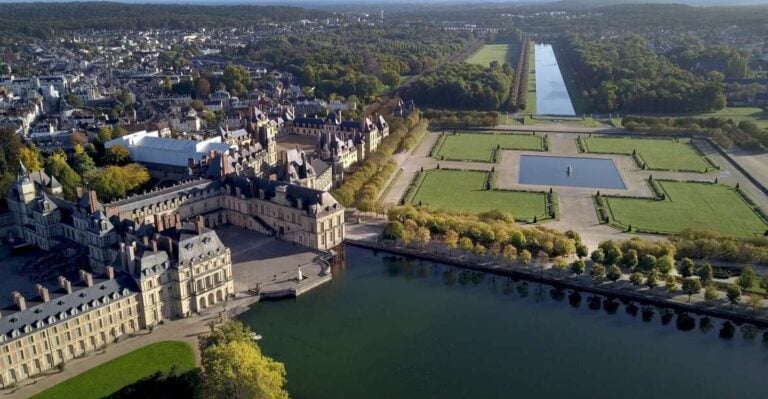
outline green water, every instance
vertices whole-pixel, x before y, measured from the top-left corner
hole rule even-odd
[[[591,309],[586,294],[578,305],[572,304],[567,292],[561,295],[547,287],[453,269],[428,262],[413,261],[355,248],[346,248],[346,264],[335,272],[333,282],[294,301],[268,302],[257,304],[240,318],[265,337],[260,343],[265,353],[285,363],[290,394],[297,399],[392,398],[765,398],[768,394],[768,345],[764,344],[762,331],[749,339],[738,326],[732,339],[718,338],[722,322],[715,319],[713,328],[706,332],[699,328],[699,317],[693,330],[681,332],[675,316],[664,323],[658,309],[649,321],[643,321],[641,310],[633,317],[619,301],[614,307]]]

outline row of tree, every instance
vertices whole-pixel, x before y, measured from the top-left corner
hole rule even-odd
[[[390,160],[392,155],[401,147],[401,143],[409,134],[413,135],[421,131],[427,131],[428,121],[421,121],[419,110],[415,110],[404,119],[395,117],[390,120],[390,134],[383,139],[376,151],[372,152],[349,178],[345,180],[342,186],[332,191],[335,198],[346,207],[355,206],[364,211],[373,211],[377,202],[378,195],[396,167]]]
[[[439,210],[434,211],[406,205],[390,209],[388,213],[389,220],[382,238],[409,243],[415,239],[422,243],[433,237],[441,239],[451,248],[459,248],[481,255],[492,253],[511,259],[519,259],[530,262],[532,257],[542,258],[547,260],[551,257],[565,257],[577,254],[586,255],[587,250],[577,233],[571,231],[563,233],[541,226],[526,228],[516,225],[513,216],[503,211],[493,211],[477,214],[463,214]]]

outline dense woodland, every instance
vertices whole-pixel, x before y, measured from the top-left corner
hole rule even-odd
[[[414,84],[410,93],[418,104],[434,107],[471,109],[488,111],[499,110],[508,101],[513,82],[514,72],[508,64],[501,64],[494,62],[487,67],[465,63],[448,64],[423,77]]]
[[[177,29],[193,29],[207,27],[219,27],[249,25],[262,22],[282,21],[286,22],[304,19],[328,17],[330,13],[293,7],[277,6],[214,6],[167,4],[130,4],[105,2],[91,3],[71,2],[73,3],[22,3],[0,4],[0,36],[24,35],[40,38],[54,38],[63,31],[94,29],[127,30],[136,29],[140,30],[154,28]]]
[[[566,58],[575,82],[592,110],[599,112],[661,113],[706,111],[724,108],[726,103],[722,81],[707,80],[683,69],[669,61],[665,57],[650,50],[643,39],[635,36],[612,39],[587,39],[573,34],[559,44],[560,56]]]

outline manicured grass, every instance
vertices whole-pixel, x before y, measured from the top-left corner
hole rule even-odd
[[[186,372],[196,367],[194,354],[192,348],[186,343],[178,341],[165,341],[152,344],[134,351],[110,361],[63,382],[33,397],[33,399],[58,399],[62,398],[97,399],[106,397],[129,385],[134,383],[159,371],[169,371],[174,365],[179,372]]]
[[[445,139],[436,155],[438,158],[443,157],[444,159],[474,161],[489,162],[493,162],[493,152],[498,147],[504,149],[543,151],[543,140],[541,136],[528,135],[524,134],[484,133],[461,133],[446,135]]]
[[[529,53],[529,63],[527,95],[526,106],[525,111],[533,114],[537,114],[536,88],[535,59],[535,45],[531,45],[531,49]]]
[[[690,144],[669,139],[642,139],[619,137],[591,137],[582,139],[586,144],[588,152],[595,153],[624,154],[631,155],[635,150],[646,163],[649,169],[703,172],[714,169]]]
[[[497,61],[501,64],[507,63],[514,66],[513,59],[518,58],[514,51],[519,51],[519,46],[516,50],[514,46],[506,44],[488,44],[484,45],[465,61],[468,63],[485,66],[489,66],[492,61]]]
[[[414,197],[413,203],[425,205],[433,208],[475,213],[484,212],[496,209],[511,213],[516,219],[532,219],[536,217],[541,220],[547,217],[546,208],[546,194],[534,192],[520,192],[489,190],[485,190],[488,172],[478,171],[430,170],[426,175]]]
[[[666,200],[605,197],[611,211],[613,221],[626,227],[631,224],[632,228],[667,233],[677,233],[688,228],[699,230],[715,231],[726,235],[744,237],[762,236],[768,227],[766,223],[759,217],[733,188],[717,184],[663,181],[657,181],[666,193]]]

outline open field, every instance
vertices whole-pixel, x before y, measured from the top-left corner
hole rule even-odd
[[[432,170],[427,172],[412,202],[433,208],[475,213],[483,212],[497,209],[508,212],[518,219],[543,219],[548,217],[546,209],[546,193],[485,190],[486,183],[488,179],[488,172],[478,171]]]
[[[439,158],[454,160],[489,162],[494,162],[494,151],[498,148],[505,149],[543,151],[544,145],[542,137],[538,136],[522,134],[471,133],[448,134],[438,144],[439,147],[434,155]]]
[[[763,129],[768,129],[768,112],[756,107],[735,107],[733,108],[726,108],[722,110],[714,112],[695,115],[686,115],[698,118],[704,118],[717,117],[729,119],[733,119],[735,121],[740,121],[745,120],[754,122]]]
[[[717,184],[664,181],[657,181],[667,195],[665,200],[608,197],[603,197],[607,202],[613,222],[625,227],[631,225],[633,229],[666,233],[676,233],[689,228],[699,230],[709,230],[732,236],[747,237],[762,236],[768,227],[767,223],[760,218],[733,188]]]
[[[669,139],[646,139],[618,137],[594,137],[582,138],[588,152],[593,153],[632,155],[634,150],[646,164],[649,169],[703,172],[714,169],[690,144]]]
[[[481,65],[487,67],[492,61],[497,61],[501,64],[507,63],[510,65],[515,65],[518,57],[519,47],[515,45],[503,44],[485,44],[482,47],[466,60],[467,63]]]
[[[195,359],[192,349],[188,344],[178,341],[165,341],[152,344],[117,358],[61,383],[33,397],[33,399],[56,399],[63,398],[96,399],[107,397],[124,387],[134,383],[159,371],[168,371],[175,366],[180,373],[188,371],[195,367]]]

